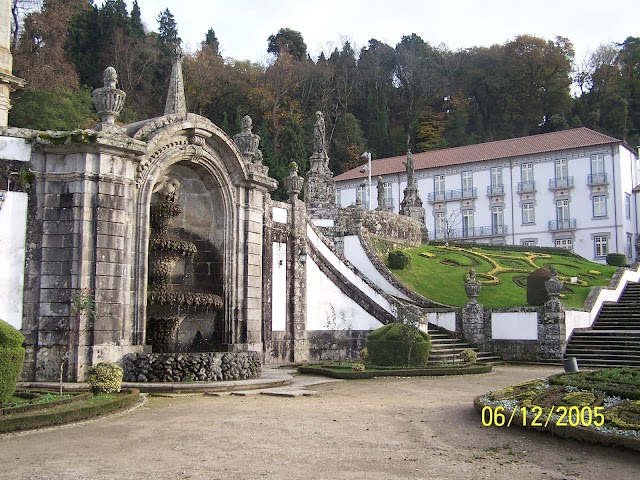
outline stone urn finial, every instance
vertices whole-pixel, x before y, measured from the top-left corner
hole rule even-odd
[[[469,303],[476,304],[481,289],[481,285],[476,281],[476,271],[472,268],[469,272],[469,278],[467,281],[465,278],[465,288],[466,294],[469,300]]]
[[[298,166],[296,162],[293,161],[289,163],[290,173],[287,177],[283,179],[284,185],[287,192],[291,201],[297,199],[304,185],[304,178],[298,175]]]
[[[256,134],[252,133],[252,120],[249,115],[245,115],[242,119],[241,124],[241,132],[233,136],[233,139],[243,156],[245,163],[252,164],[250,163],[262,164],[263,155],[259,148],[260,136]]]
[[[551,278],[545,282],[545,288],[549,296],[549,302],[559,302],[559,297],[564,287],[564,282],[557,278],[557,272],[553,265],[550,269],[551,274]]]
[[[102,122],[94,126],[94,130],[112,133],[123,133],[123,129],[115,125],[115,120],[122,110],[126,96],[125,92],[117,88],[117,74],[116,69],[110,66],[105,69],[103,76],[104,87],[92,90],[92,94],[96,110]]]

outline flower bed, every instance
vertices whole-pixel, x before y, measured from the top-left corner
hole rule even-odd
[[[522,383],[477,397],[474,401],[474,407],[482,416],[483,426],[518,427],[547,431],[560,436],[609,445],[619,445],[640,451],[640,392],[634,382],[640,379],[640,369],[607,369],[576,374],[563,374]],[[614,379],[631,379],[630,383]]]

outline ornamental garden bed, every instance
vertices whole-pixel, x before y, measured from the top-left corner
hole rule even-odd
[[[474,398],[474,407],[481,415],[483,425],[503,428],[516,427],[545,431],[564,437],[608,445],[622,446],[640,451],[640,369],[625,367],[557,375],[518,384]]]
[[[12,403],[0,405],[0,433],[33,429],[75,422],[100,416],[129,408],[139,402],[141,398],[139,389],[124,389],[119,393],[114,393],[93,395],[90,391],[69,393],[65,394],[61,397],[52,391],[41,390],[33,391],[17,391]]]
[[[455,364],[429,365],[425,367],[414,368],[394,367],[382,367],[364,363],[364,370],[360,371],[354,370],[352,365],[363,362],[342,362],[339,364],[335,362],[311,364],[298,367],[299,373],[320,375],[332,378],[345,379],[367,379],[379,377],[404,377],[429,376],[462,375],[487,373],[492,370],[491,365],[479,363],[471,364],[467,363]]]

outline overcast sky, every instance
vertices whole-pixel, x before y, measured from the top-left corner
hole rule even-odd
[[[356,51],[367,44],[369,39],[375,38],[394,46],[404,35],[417,34],[432,45],[444,44],[453,50],[475,46],[486,46],[505,43],[520,34],[531,34],[549,40],[559,35],[569,38],[576,48],[576,60],[581,60],[586,53],[604,43],[621,42],[629,36],[640,36],[638,17],[637,0],[539,0],[535,1],[507,0],[318,0],[138,0],[144,22],[149,30],[157,31],[157,15],[168,8],[175,18],[180,36],[190,51],[196,50],[210,27],[214,30],[223,50],[223,56],[241,60],[263,61],[266,57],[267,37],[284,27],[301,32],[311,56],[315,58],[322,51],[329,52],[345,38],[349,40]],[[130,11],[134,0],[125,0]]]

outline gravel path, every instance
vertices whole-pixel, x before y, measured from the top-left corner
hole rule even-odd
[[[577,442],[517,428],[483,427],[472,403],[474,396],[519,382],[559,372],[558,367],[498,366],[490,374],[459,377],[397,378],[328,383],[311,387],[318,395],[287,398],[262,395],[230,396],[148,397],[145,404],[131,411],[75,425],[0,436],[0,479],[288,479],[524,479],[585,479],[638,480],[640,473],[640,455],[636,452]],[[305,384],[305,377],[297,377],[296,384]]]

